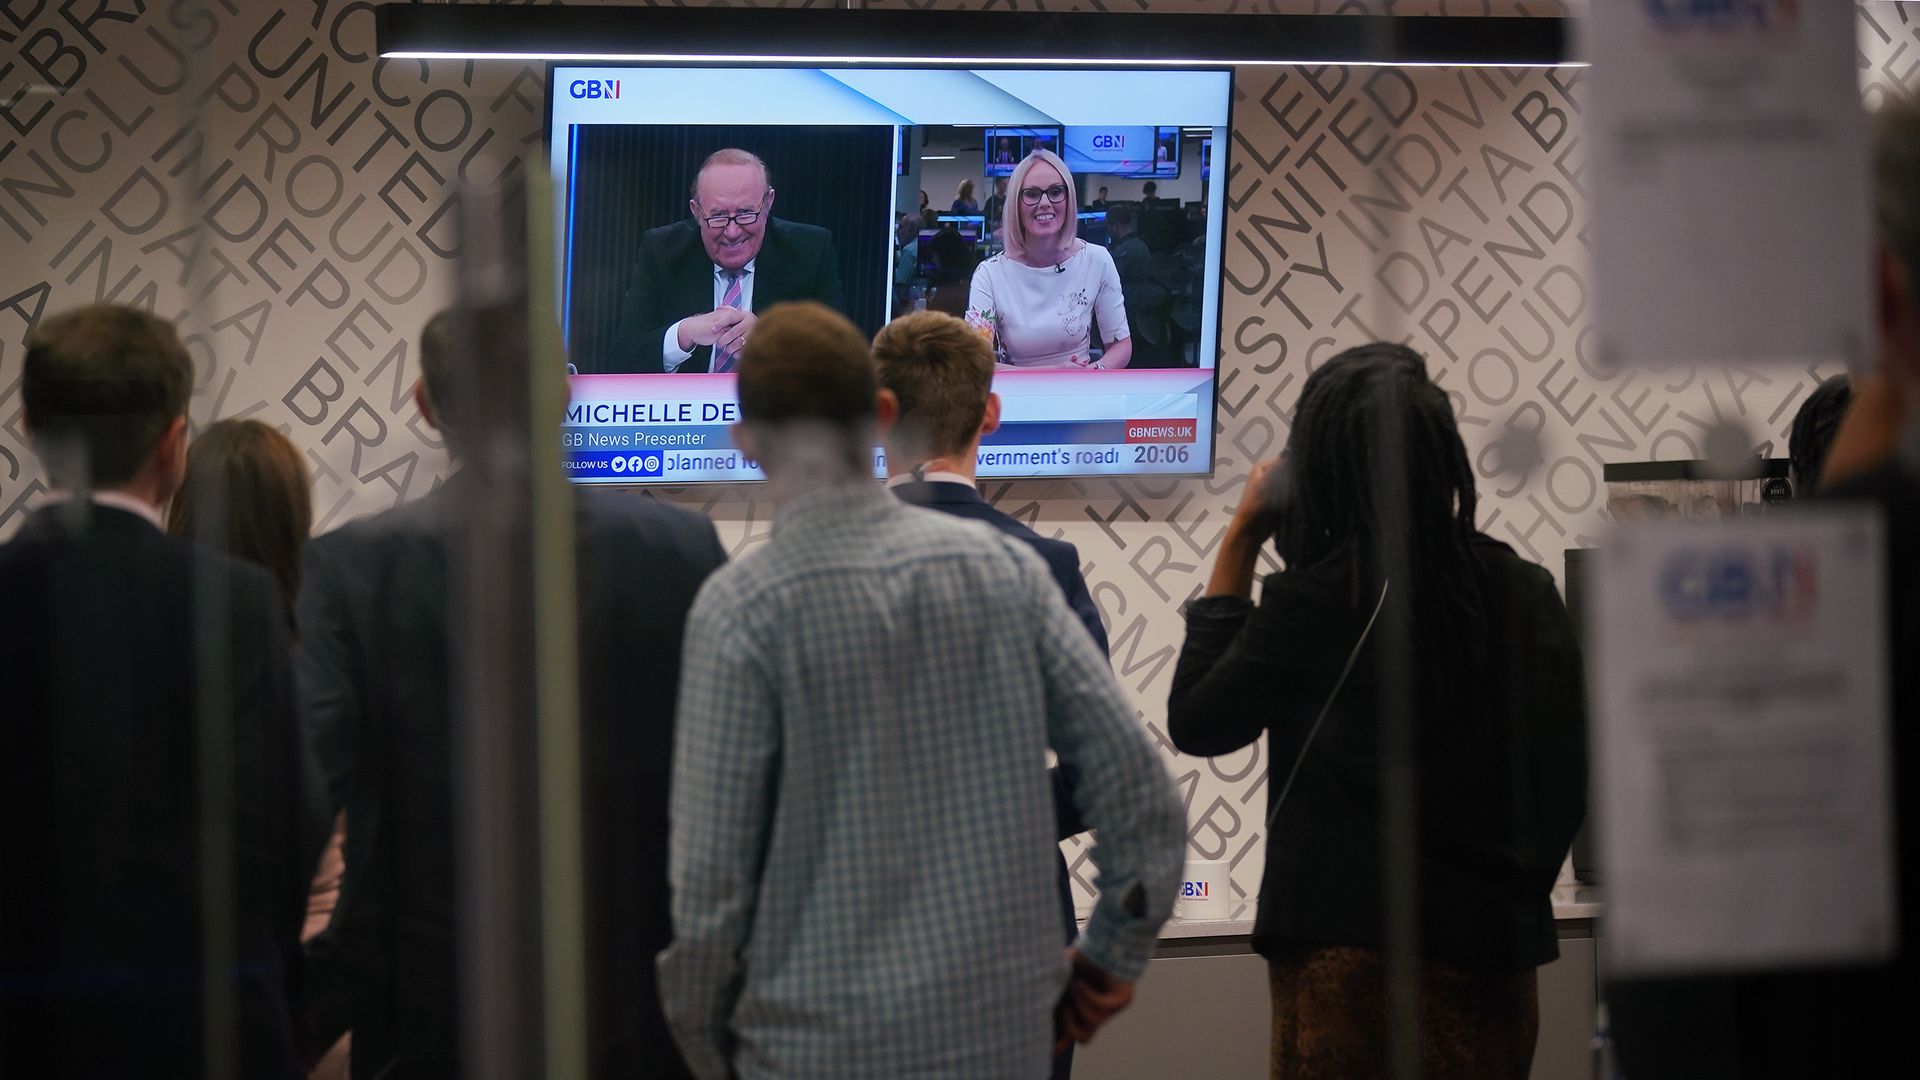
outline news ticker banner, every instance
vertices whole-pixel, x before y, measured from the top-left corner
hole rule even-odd
[[[1211,468],[1214,388],[1212,371],[1155,369],[1099,372],[1002,372],[994,381],[1003,406],[1000,428],[984,439],[976,465],[984,478],[1205,474]],[[682,484],[760,480],[763,472],[733,444],[730,428],[739,418],[732,374],[577,375],[562,437],[566,472],[575,482],[605,484]],[[876,448],[876,475],[885,475],[885,456]]]

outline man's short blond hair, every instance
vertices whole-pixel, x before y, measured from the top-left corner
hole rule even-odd
[[[884,327],[872,342],[880,386],[892,392],[900,403],[900,415],[895,427],[894,441],[897,452],[920,457],[962,452],[971,445],[985,416],[994,372],[994,357],[984,337],[960,319],[942,312],[922,311],[899,317]]]

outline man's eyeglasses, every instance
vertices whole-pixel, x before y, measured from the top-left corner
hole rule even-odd
[[[756,209],[725,213],[715,213],[706,215],[702,219],[708,227],[717,230],[725,229],[730,223],[745,226],[753,225],[761,215],[762,211]]]
[[[708,227],[715,230],[723,230],[731,224],[749,226],[755,223],[763,214],[772,193],[770,188],[762,198],[758,207],[730,212],[714,212],[698,214],[699,219]]]
[[[1044,189],[1030,186],[1022,188],[1020,193],[1023,203],[1030,206],[1035,206],[1040,204],[1043,198],[1056,204],[1064,202],[1067,189],[1063,184],[1056,184]]]

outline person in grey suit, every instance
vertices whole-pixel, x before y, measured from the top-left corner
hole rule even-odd
[[[421,410],[446,438],[457,469],[438,489],[416,501],[320,536],[309,545],[299,607],[302,635],[299,676],[301,702],[315,729],[333,804],[346,815],[346,875],[333,922],[309,947],[322,1014],[321,1036],[352,1029],[354,1076],[458,1076],[460,993],[455,946],[460,900],[454,891],[456,836],[462,827],[453,789],[454,730],[461,722],[450,702],[447,536],[461,501],[485,497],[457,467],[465,452],[461,417],[441,409],[455,363],[450,314],[429,322],[420,340],[423,380],[414,393]],[[651,960],[670,938],[665,878],[667,777],[683,624],[697,588],[726,557],[710,520],[651,498],[582,491],[575,500],[582,756],[585,773],[590,1032],[597,1076],[686,1076],[661,1020]]]
[[[196,1079],[224,1059],[235,1076],[281,1080],[301,1077],[298,934],[326,824],[294,703],[286,610],[265,571],[163,531],[159,509],[182,483],[192,361],[171,324],[139,309],[98,305],[55,316],[31,334],[20,379],[26,426],[55,489],[0,553],[0,684],[9,699],[0,712],[0,818],[10,825],[4,869],[0,869],[0,1077],[126,1076]],[[224,1021],[208,1004],[225,996]]]

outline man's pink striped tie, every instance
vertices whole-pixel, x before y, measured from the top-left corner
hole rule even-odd
[[[738,309],[742,308],[742,284],[744,273],[737,271],[725,272],[728,283],[721,306]],[[737,349],[722,350],[717,344],[714,348],[710,372],[719,373],[730,371],[739,358]]]

